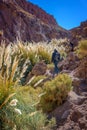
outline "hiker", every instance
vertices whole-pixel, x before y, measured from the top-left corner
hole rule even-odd
[[[71,51],[75,50],[74,49],[74,45],[71,41],[70,43]]]
[[[57,67],[59,60],[60,62],[60,54],[55,48],[54,51],[52,54],[52,61],[54,64],[54,75],[59,73],[59,72],[58,65]]]

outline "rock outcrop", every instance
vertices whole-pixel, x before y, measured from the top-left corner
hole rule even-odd
[[[70,31],[72,38],[73,39],[71,39],[73,43],[77,44],[79,40],[80,41],[82,39],[87,39],[87,21],[83,21],[85,22],[81,22],[80,26],[72,29]]]
[[[45,61],[42,61],[38,63],[33,67],[32,71],[28,74],[28,75],[26,79],[26,83],[30,81],[29,80],[34,76],[38,76],[43,75],[46,73],[47,67],[47,65],[43,62]]]
[[[53,16],[48,14],[43,10],[37,6],[32,4],[33,3],[27,2],[25,1],[27,0],[0,0],[0,30],[3,31],[3,34],[5,38],[12,42],[17,38],[24,41],[33,41],[37,42],[42,41],[48,41],[54,38],[62,38],[67,36],[68,32],[57,24],[56,21]]]
[[[87,83],[87,57],[84,57],[80,62],[78,67],[74,70],[74,76],[75,76],[82,79],[83,81]]]
[[[82,59],[78,59],[78,57],[72,52],[71,52],[64,61],[61,62],[59,67],[64,70],[60,73],[64,73],[63,72],[70,74],[69,75],[72,79],[73,91],[70,92],[68,96],[67,101],[64,103],[66,104],[64,107],[64,104],[59,107],[54,111],[53,110],[52,116],[56,117],[57,123],[58,121],[58,126],[57,130],[86,130],[87,128],[87,56]]]
[[[65,124],[57,129],[58,130],[86,130],[87,128],[87,98],[82,98],[80,102],[78,103],[80,104],[78,104],[73,101],[72,106],[73,106],[71,110],[70,109],[70,114],[68,115],[67,120],[63,123]],[[78,98],[77,100],[79,100]]]
[[[47,67],[47,65],[43,62],[45,61],[40,61],[42,62],[37,63],[33,68],[31,72],[32,74],[37,76],[40,75],[44,75],[46,73]]]
[[[58,65],[60,70],[64,70],[63,71],[65,70],[69,72],[73,70],[79,66],[79,59],[76,55],[76,54],[73,53],[75,52],[71,52],[67,55],[66,59],[58,63],[60,64]]]

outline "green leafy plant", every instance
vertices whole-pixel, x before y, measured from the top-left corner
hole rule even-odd
[[[71,78],[66,74],[60,74],[52,80],[47,82],[44,84],[43,89],[45,93],[42,97],[41,95],[41,99],[39,104],[43,110],[45,112],[49,112],[51,111],[61,104],[65,101],[69,91],[71,90],[72,84]]]

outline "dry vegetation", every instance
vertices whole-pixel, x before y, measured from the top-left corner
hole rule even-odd
[[[48,82],[47,80],[44,84],[40,84],[43,80],[44,79],[48,77],[44,76],[41,76],[35,77],[26,84],[25,83],[26,78],[28,74],[29,74],[36,63],[43,60],[44,62],[50,66],[51,62],[51,54],[54,48],[58,49],[61,54],[61,56],[65,57],[66,51],[65,53],[64,45],[60,46],[59,45],[60,42],[57,43],[56,39],[49,44],[45,43],[37,43],[39,44],[31,43],[24,43],[20,41],[17,41],[17,43],[6,46],[2,43],[0,47],[0,129],[9,130],[50,130],[54,128],[55,130],[55,125],[56,123],[54,117],[50,120],[47,119],[47,115],[42,111],[49,112],[56,108],[57,106],[61,104],[65,101],[69,91],[70,91],[71,87],[71,82],[72,82],[69,76],[62,74],[53,79],[52,79]],[[53,44],[55,40],[56,44]],[[36,89],[35,86],[39,86]],[[44,102],[45,104],[47,106],[44,106]],[[47,96],[44,95],[46,94]],[[47,109],[44,108],[46,107]]]
[[[79,44],[76,51],[79,57],[84,58],[82,57],[87,56],[87,40],[81,40],[79,43]]]

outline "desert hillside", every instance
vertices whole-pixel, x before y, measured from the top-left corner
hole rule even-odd
[[[82,22],[80,26],[72,29],[68,31],[59,26],[53,16],[49,15],[43,10],[39,7],[25,0],[0,0],[0,130],[87,130],[87,21]]]
[[[87,21],[83,21],[85,22],[81,22],[80,24],[81,25],[77,27],[70,30],[68,31],[70,31],[72,36],[72,41],[75,43],[79,43],[77,42],[83,39],[87,39]]]
[[[56,21],[53,16],[48,14],[43,10],[37,6],[29,2],[26,2],[26,0],[0,0],[0,30],[4,32],[3,33],[4,37],[10,41],[13,41],[18,38],[19,39],[23,41],[33,41],[37,42],[42,41],[48,41],[54,38],[63,38],[67,36],[68,32],[57,24]]]

